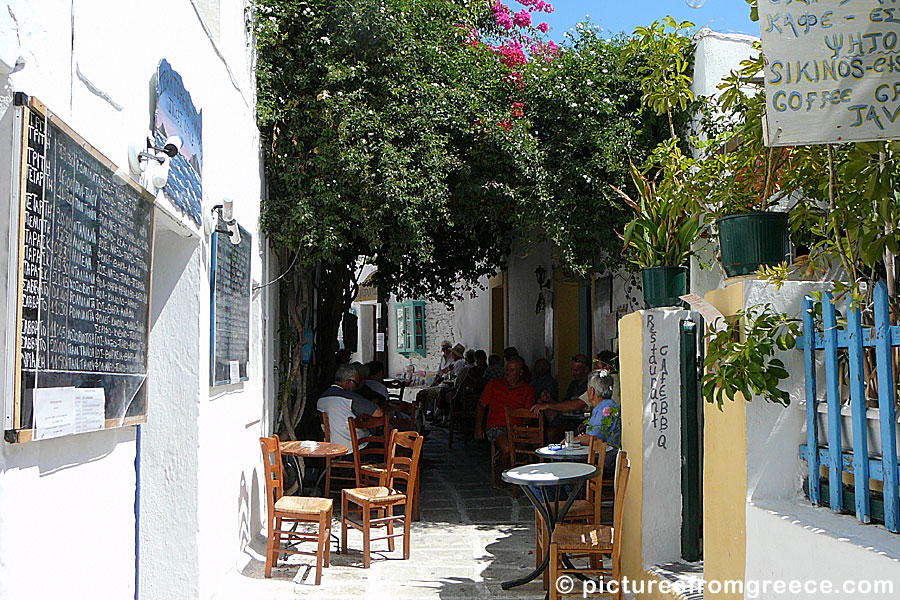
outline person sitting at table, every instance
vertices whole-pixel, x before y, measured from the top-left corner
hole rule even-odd
[[[570,361],[570,369],[572,380],[566,391],[562,400],[558,402],[553,402],[552,397],[549,393],[542,394],[537,400],[539,405],[543,407],[537,412],[548,410],[546,431],[548,440],[555,443],[563,439],[567,426],[570,422],[562,413],[580,411],[591,408],[591,406],[585,406],[585,402],[577,399],[586,393],[588,385],[588,378],[591,372],[591,361],[585,354],[575,354]]]
[[[430,420],[442,420],[446,415],[448,406],[448,394],[457,380],[466,368],[466,362],[464,358],[465,348],[462,344],[458,343],[451,348],[451,355],[453,359],[451,369],[442,382],[437,386],[422,391],[428,392],[426,400],[426,418]],[[437,388],[437,393],[429,392],[429,390]],[[417,396],[417,401],[422,393],[421,391]]]
[[[521,358],[521,357],[516,347],[511,346],[504,349],[504,357],[507,363],[514,358]],[[522,361],[522,380],[526,383],[530,384],[532,377],[531,372],[523,358]]]
[[[454,361],[452,351],[452,344],[449,340],[445,339],[441,342],[441,357],[439,363],[437,374],[430,387],[420,390],[416,395],[416,402],[423,413],[435,403],[441,391],[443,378],[448,376],[453,367]]]
[[[497,354],[491,354],[488,358],[488,365],[484,375],[484,379],[489,382],[504,377],[505,371],[502,362],[502,357]]]
[[[582,425],[587,434],[578,438],[584,443],[588,442],[587,435],[594,436],[607,443],[607,451],[604,468],[610,468],[614,466],[617,452],[620,447],[621,423],[619,406],[613,398],[614,378],[608,370],[602,369],[591,372],[588,382],[587,400],[592,406],[591,416],[587,426]],[[607,419],[607,426],[602,422]]]
[[[330,434],[330,442],[345,446],[349,449],[348,454],[352,454],[352,444],[348,419],[362,415],[383,416],[383,411],[376,404],[357,393],[361,385],[361,379],[358,369],[351,364],[344,364],[337,367],[334,384],[328,388],[317,401],[317,410],[328,415]],[[358,437],[364,437],[368,435],[368,430],[357,430]]]
[[[476,414],[474,433],[475,439],[486,439],[494,443],[500,451],[500,465],[509,465],[510,447],[507,430],[505,408],[532,408],[534,404],[534,392],[530,385],[522,381],[523,360],[517,356],[506,363],[504,378],[492,381],[487,384],[479,402]],[[487,409],[487,418],[486,425],[483,417]]]
[[[535,361],[533,369],[534,373],[534,378],[531,383],[534,390],[536,401],[543,401],[558,402],[558,383],[551,373],[551,366],[549,360],[542,358]]]
[[[383,382],[384,376],[384,365],[379,361],[372,360],[365,365],[368,371],[364,384],[359,391],[360,394],[378,404],[389,399],[389,393]]]

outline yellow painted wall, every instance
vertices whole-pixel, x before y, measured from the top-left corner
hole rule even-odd
[[[642,428],[643,418],[642,334],[642,313],[635,312],[625,315],[619,322],[620,358],[620,376],[622,427],[621,439],[623,449],[628,453],[631,468],[626,494],[622,558],[623,574],[632,580],[643,579],[643,574],[641,554],[642,534],[641,522],[642,510],[643,450]]]
[[[490,354],[496,354],[503,355],[503,351],[507,345],[508,319],[507,300],[506,271],[492,277],[489,281],[490,303]]]
[[[622,562],[623,575],[632,581],[644,582],[643,589],[653,589],[652,593],[637,594],[638,600],[671,600],[679,597],[674,594],[663,594],[655,587],[660,581],[658,577],[645,571],[642,564],[642,512],[643,490],[643,410],[644,403],[642,346],[643,312],[634,312],[623,317],[619,322],[620,356],[620,377],[622,424],[622,447],[628,454],[631,469],[626,495],[623,535]],[[654,582],[653,588],[648,584]]]
[[[721,412],[714,404],[704,403],[704,461],[703,488],[704,574],[706,581],[744,580],[746,560],[746,496],[747,492],[746,449],[746,402],[743,397],[737,397],[734,402],[726,402]],[[740,282],[721,290],[714,290],[706,294],[706,299],[726,315],[732,315],[744,306],[744,285]],[[713,594],[707,590],[704,599],[740,600],[742,595],[725,593]]]
[[[559,387],[559,396],[561,400],[571,381],[570,361],[571,357],[579,352],[579,300],[578,296],[579,286],[576,281],[567,281],[557,277],[555,282],[554,303],[554,365],[556,370]]]

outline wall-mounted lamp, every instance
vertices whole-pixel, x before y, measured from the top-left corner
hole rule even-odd
[[[220,220],[225,226],[229,234],[229,239],[234,246],[240,244],[241,240],[240,228],[233,216],[233,199],[224,198],[222,204],[217,204],[212,207],[208,216],[204,217],[204,230],[207,236],[211,235],[216,230]]]
[[[183,144],[182,138],[176,135],[170,136],[166,139],[165,143],[161,148],[155,145],[152,133],[148,131],[143,144],[133,144],[129,146],[129,165],[133,174],[137,175],[147,173],[152,184],[157,189],[166,186],[168,179],[170,162],[179,152]]]

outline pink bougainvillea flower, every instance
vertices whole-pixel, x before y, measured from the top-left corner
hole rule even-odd
[[[503,120],[498,122],[498,126],[503,129],[509,131],[512,129],[512,123],[507,120]]]
[[[515,24],[520,27],[526,27],[531,25],[532,21],[531,14],[525,8],[519,12],[515,13],[513,20]]]
[[[541,32],[546,33],[548,32],[549,28],[549,24],[546,22],[541,22],[537,27]]]
[[[609,416],[610,414],[610,407],[608,406],[606,407],[604,407],[603,412],[602,410],[603,416]]]
[[[513,117],[520,118],[524,116],[524,103],[520,102],[514,102],[512,105],[512,109],[511,113]]]

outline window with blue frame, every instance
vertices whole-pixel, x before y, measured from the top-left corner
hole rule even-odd
[[[415,353],[426,357],[425,306],[425,301],[410,301],[395,304],[395,318],[397,337],[397,352],[408,356]]]

